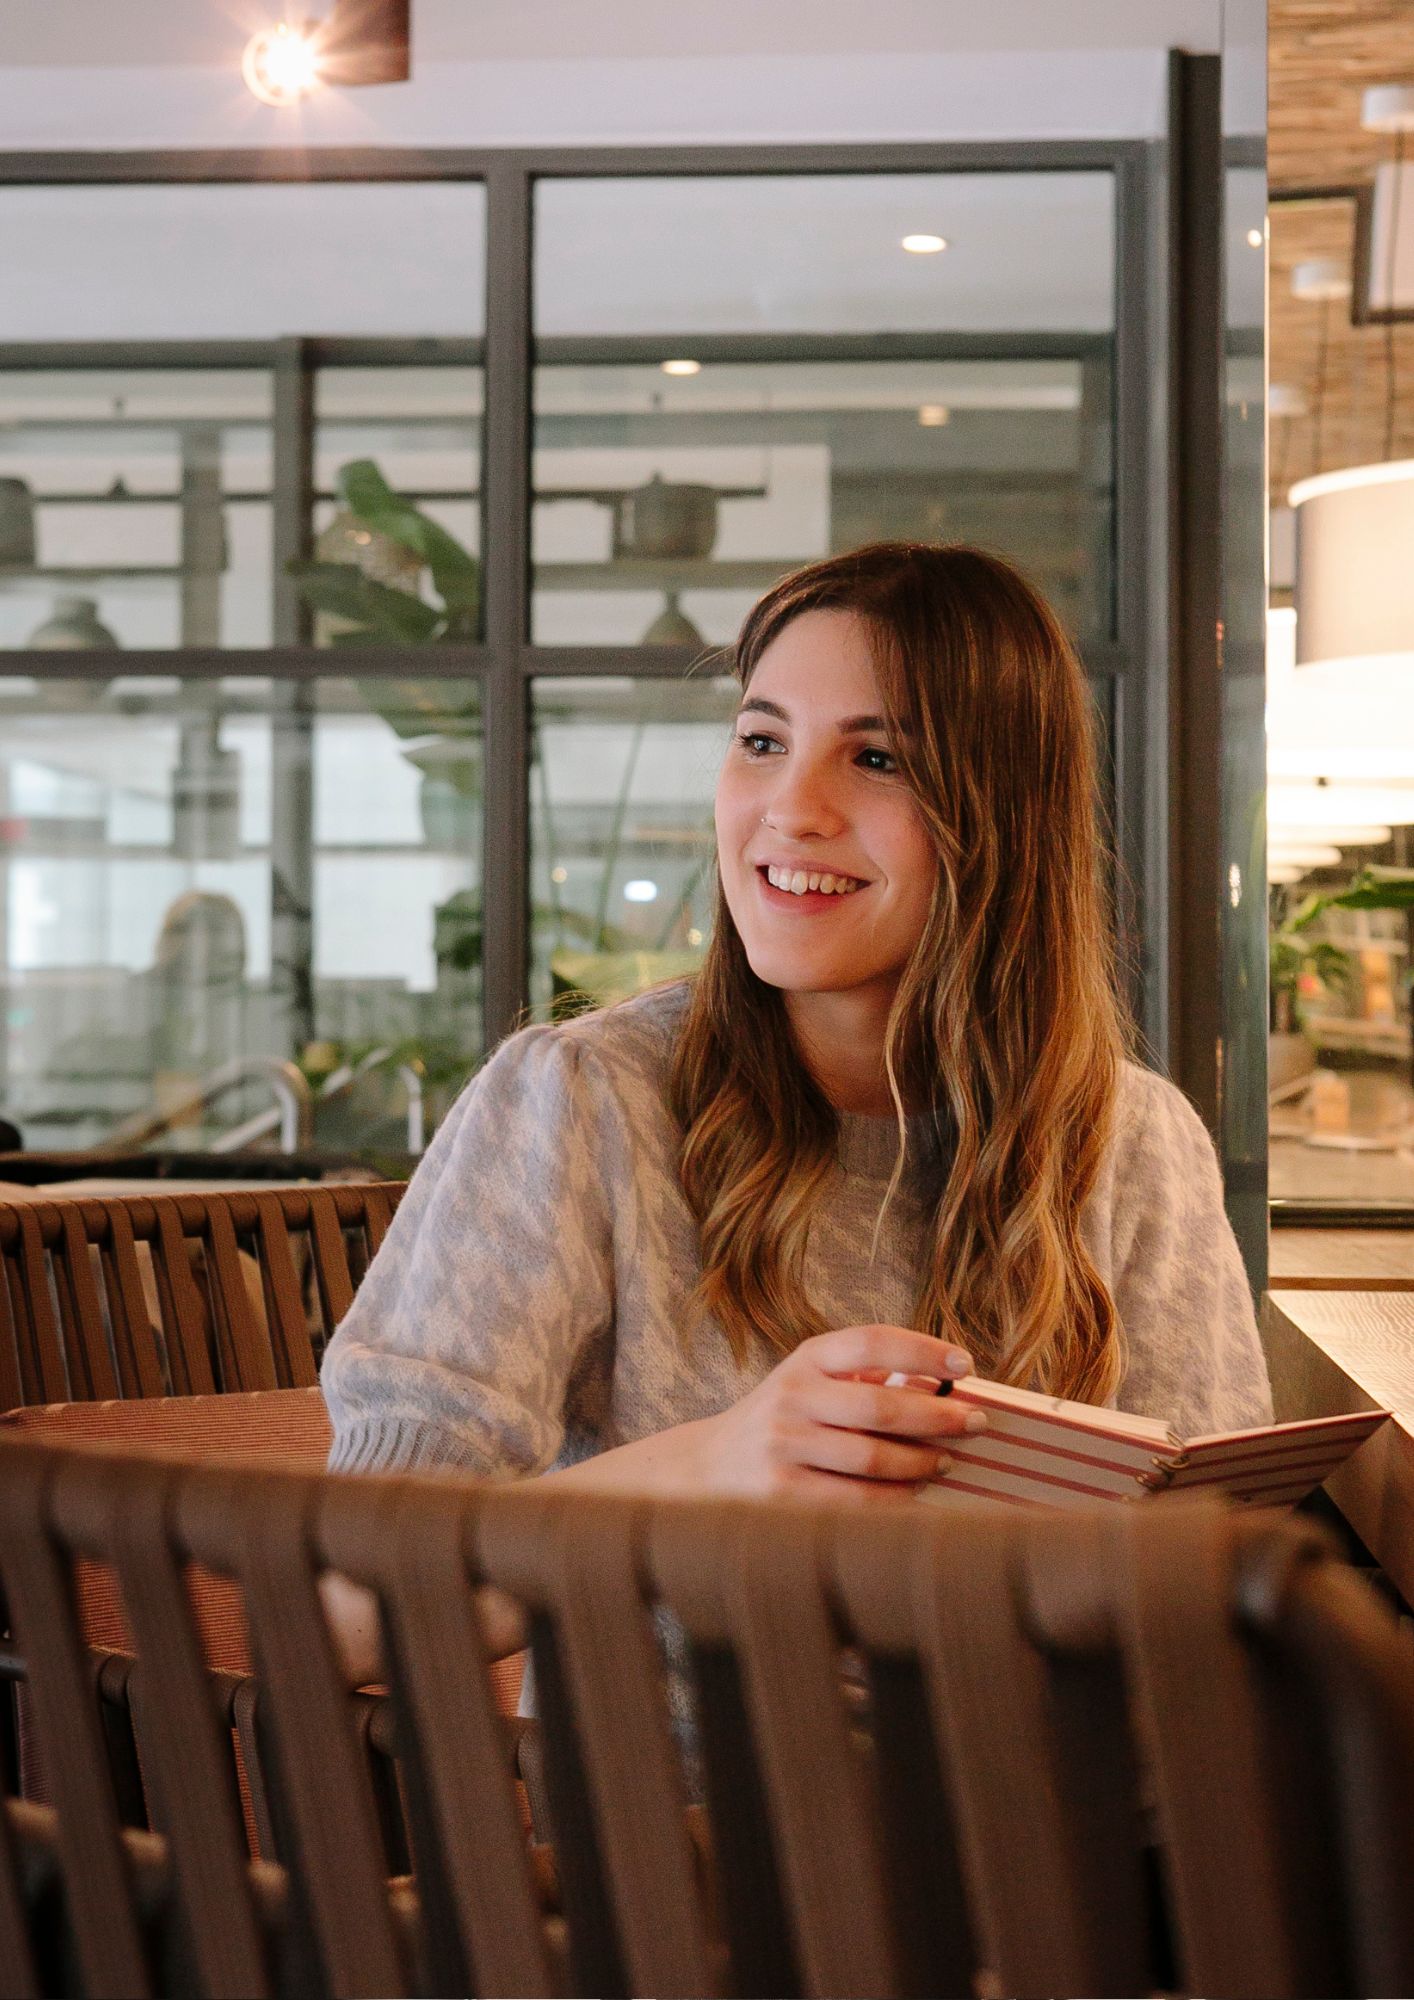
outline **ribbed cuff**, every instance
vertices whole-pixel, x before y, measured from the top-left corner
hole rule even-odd
[[[353,1473],[404,1471],[461,1471],[478,1477],[486,1474],[486,1461],[471,1442],[454,1432],[435,1424],[388,1419],[368,1419],[339,1426],[327,1462],[329,1471]]]

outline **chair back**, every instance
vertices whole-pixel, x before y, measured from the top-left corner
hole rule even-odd
[[[354,1289],[381,1240],[403,1188],[401,1183],[147,1195],[90,1195],[0,1204],[0,1407],[314,1386],[323,1345],[350,1304]]]
[[[872,1994],[1390,1993],[1414,1991],[1414,1712],[1406,1649],[1387,1610],[1302,1526],[1195,1504],[1041,1519],[735,1503],[661,1503],[423,1478],[342,1479],[250,1467],[190,1467],[0,1440],[0,1576],[27,1663],[53,1805],[9,1804],[0,1842],[0,1985],[24,1993],[66,1977],[87,1993]],[[240,1595],[265,1704],[282,1861],[252,1863],[185,1580],[193,1562],[230,1575]],[[390,1882],[368,1761],[323,1620],[316,1579],[327,1565],[364,1582],[380,1599],[412,1875]],[[490,1582],[518,1596],[530,1620],[556,1851],[551,1895],[526,1847],[509,1752],[481,1641],[475,1592]],[[123,1828],[69,1582],[77,1558],[112,1564],[136,1649],[135,1708],[152,1831]],[[690,1726],[674,1689],[686,1665]]]

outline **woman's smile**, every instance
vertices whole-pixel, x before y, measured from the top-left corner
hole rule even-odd
[[[859,878],[825,870],[758,865],[757,874],[769,907],[779,908],[793,914],[820,913],[839,909],[870,886]]]

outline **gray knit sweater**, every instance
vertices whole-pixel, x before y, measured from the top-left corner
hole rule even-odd
[[[714,1325],[683,1344],[688,1299],[701,1272],[697,1229],[675,1173],[679,1136],[666,1102],[666,1078],[688,991],[682,984],[565,1024],[525,1029],[504,1043],[464,1092],[438,1132],[324,1361],[322,1384],[336,1434],[330,1464],[344,1470],[445,1467],[504,1477],[533,1475],[724,1409],[757,1383],[779,1358],[764,1347],[740,1368]],[[1205,1129],[1178,1090],[1152,1073],[1126,1066],[1112,1145],[1082,1221],[1090,1251],[1115,1300],[1129,1359],[1117,1406],[1170,1421],[1185,1435],[1269,1421],[1270,1391],[1244,1270],[1224,1212],[1217,1163]],[[810,1230],[805,1273],[808,1293],[831,1328],[864,1323],[910,1324],[921,1262],[923,1212],[906,1179],[870,1252],[876,1216],[893,1166],[898,1135],[893,1119],[842,1116],[839,1166]]]

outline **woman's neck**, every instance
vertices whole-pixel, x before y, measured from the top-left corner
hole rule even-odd
[[[889,1090],[884,1058],[887,1025],[893,994],[868,988],[836,993],[784,993],[785,1010],[798,1051],[819,1087],[837,1112],[873,1116],[893,1116],[896,1108]]]

